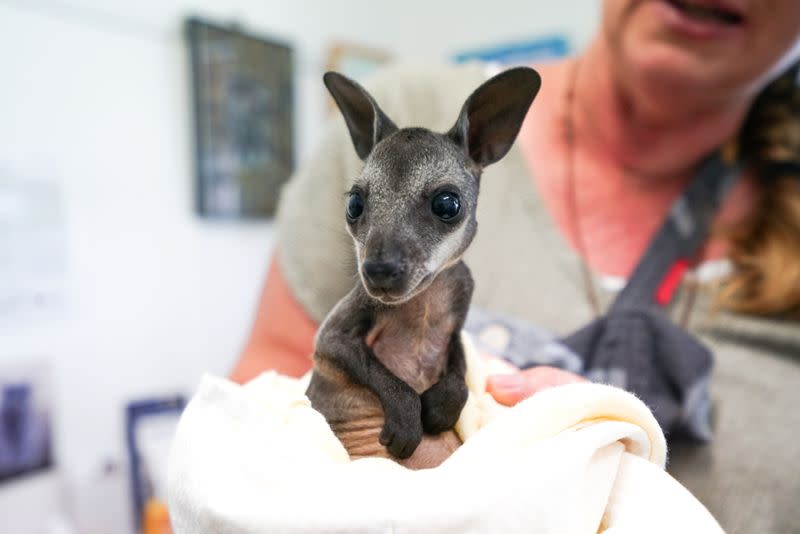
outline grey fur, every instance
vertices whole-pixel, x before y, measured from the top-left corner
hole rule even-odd
[[[540,86],[539,74],[528,68],[517,68],[501,73],[482,85],[467,100],[451,131],[443,134],[420,128],[397,128],[363,87],[339,74],[326,73],[324,80],[343,114],[357,152],[366,162],[350,193],[363,199],[363,210],[357,218],[344,217],[355,245],[360,283],[332,310],[318,331],[314,357],[314,371],[307,393],[314,407],[323,414],[352,457],[390,454],[411,467],[429,467],[440,464],[459,444],[452,431],[467,397],[464,356],[460,336],[473,290],[471,274],[461,258],[477,231],[476,209],[482,168],[501,159],[507,153]],[[437,217],[430,207],[435,196],[444,191],[456,195],[461,205],[458,214],[447,221]]]

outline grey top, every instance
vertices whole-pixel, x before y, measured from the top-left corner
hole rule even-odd
[[[688,325],[711,346],[717,359],[711,391],[715,405],[714,442],[704,446],[681,445],[672,450],[668,469],[708,507],[725,529],[734,532],[800,532],[800,441],[794,439],[794,430],[800,427],[800,412],[795,405],[800,396],[800,324],[711,311],[710,298],[714,284],[701,283]],[[593,319],[581,275],[579,259],[556,228],[540,198],[520,151],[514,147],[505,159],[483,171],[478,211],[479,231],[465,258],[475,280],[474,305],[486,310],[515,317],[560,336],[571,332]],[[295,297],[314,320],[320,322],[331,308],[356,283],[354,247],[345,229],[344,194],[361,167],[341,117],[336,116],[327,126],[320,146],[296,173],[283,192],[278,215],[279,255],[282,271]],[[380,72],[365,86],[398,126],[421,126],[444,132],[454,123],[464,98],[487,78],[484,66],[396,65]],[[683,313],[688,292],[685,285],[669,313],[677,317]],[[601,299],[607,303],[615,296],[612,290],[602,290]]]

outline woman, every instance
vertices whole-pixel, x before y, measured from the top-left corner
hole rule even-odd
[[[473,305],[489,312],[514,316],[562,335],[575,330],[603,311],[624,278],[630,274],[670,208],[706,154],[738,140],[750,166],[723,203],[697,265],[683,279],[681,295],[668,312],[711,345],[717,358],[713,389],[719,410],[712,446],[672,451],[671,472],[703,501],[726,529],[747,532],[783,532],[800,523],[800,482],[791,474],[800,452],[790,433],[800,422],[794,402],[800,363],[783,356],[800,354],[800,329],[795,319],[800,311],[800,179],[782,175],[767,177],[763,159],[800,160],[797,90],[788,77],[769,86],[786,108],[764,106],[751,114],[758,93],[800,59],[800,4],[796,1],[606,0],[600,32],[580,58],[538,68],[544,85],[524,124],[514,151],[484,175],[478,215],[480,230],[466,258],[477,281]],[[284,192],[279,217],[279,245],[249,343],[232,377],[243,382],[269,367],[295,376],[309,370],[315,327],[354,282],[352,246],[344,230],[341,196],[360,166],[343,125],[337,118],[316,154],[301,168]],[[367,88],[398,125],[422,125],[442,132],[450,127],[466,94],[487,76],[480,66],[458,67],[395,67],[377,76]],[[490,380],[489,391],[500,401],[510,405],[544,387],[580,379],[563,371],[543,367]]]

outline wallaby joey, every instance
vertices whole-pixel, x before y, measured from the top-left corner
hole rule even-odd
[[[347,196],[345,211],[346,228],[354,241],[360,282],[338,303],[323,322],[315,339],[314,368],[307,394],[314,408],[322,413],[353,459],[368,456],[393,457],[409,468],[423,468],[439,466],[461,443],[453,430],[467,398],[464,349],[459,338],[474,288],[471,273],[461,258],[477,231],[476,208],[482,169],[506,156],[540,87],[540,76],[531,68],[514,68],[498,74],[476,89],[466,101],[453,127],[444,135],[421,128],[397,128],[359,84],[337,73],[327,72],[323,79],[344,117],[356,151],[365,164]]]

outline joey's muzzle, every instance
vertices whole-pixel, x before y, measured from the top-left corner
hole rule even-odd
[[[406,283],[406,268],[401,262],[393,261],[368,261],[363,262],[362,269],[363,277],[368,289],[372,292],[379,293],[400,293],[404,290]]]

